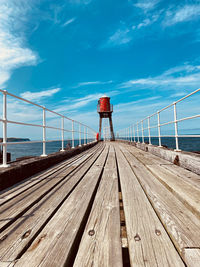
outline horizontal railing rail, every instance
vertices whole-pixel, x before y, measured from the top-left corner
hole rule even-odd
[[[178,129],[178,123],[189,120],[193,119],[200,118],[200,114],[196,114],[192,116],[182,117],[184,118],[177,119],[177,104],[197,93],[200,92],[200,88],[196,90],[176,101],[172,103],[158,111],[154,113],[135,123],[130,125],[126,128],[120,130],[116,132],[116,139],[128,140],[132,142],[135,142],[140,143],[141,138],[142,139],[142,143],[144,143],[144,139],[148,137],[148,142],[150,146],[152,143],[152,138],[154,137],[158,138],[159,147],[162,147],[162,137],[174,137],[175,139],[175,147],[176,145],[175,151],[180,151],[179,146],[179,138],[182,137],[200,137],[200,134],[187,134],[189,135],[183,134],[179,134]],[[165,111],[173,106],[173,120],[168,121],[163,123],[161,123],[160,114],[164,111]],[[161,127],[171,124],[174,124],[174,135],[165,135],[161,134]],[[151,125],[151,121],[153,117],[156,117],[157,123],[153,125]],[[157,127],[157,135],[151,135],[151,129],[156,129]],[[146,122],[148,127],[144,127],[144,122]],[[148,133],[146,136],[143,131],[147,131]]]
[[[15,95],[5,90],[0,89],[0,93],[2,93],[3,97],[3,110],[2,117],[0,120],[2,122],[3,134],[3,142],[0,142],[0,146],[2,146],[3,150],[2,163],[0,167],[8,167],[9,165],[7,161],[7,145],[42,143],[43,144],[42,153],[42,157],[47,156],[46,149],[46,143],[51,142],[61,141],[61,152],[65,151],[64,148],[64,141],[68,140],[70,139],[65,139],[64,133],[66,132],[71,133],[71,138],[72,148],[76,147],[75,146],[75,139],[74,134],[78,134],[78,139],[79,146],[88,144],[95,141],[96,137],[96,131],[90,127],[78,121],[72,119],[59,113],[33,102]],[[16,121],[12,120],[8,120],[8,116],[7,115],[8,109],[7,96],[9,96],[37,107],[42,111],[42,124],[38,124],[34,123]],[[43,129],[42,134],[42,140],[31,141],[8,142],[7,132],[8,124],[22,125],[27,126],[37,127]],[[55,115],[60,119],[61,127],[57,127],[46,125],[46,112],[49,112]],[[60,131],[61,137],[60,139],[52,140],[47,140],[46,131],[47,129],[51,129],[55,130]],[[71,125],[70,129],[65,127],[65,120],[67,120]],[[74,128],[75,123],[78,129]],[[84,141],[82,145],[82,140]]]

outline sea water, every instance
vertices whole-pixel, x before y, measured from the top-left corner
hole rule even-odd
[[[17,158],[29,156],[40,156],[43,152],[43,143],[41,142],[38,143],[16,144],[11,145],[13,144],[7,146],[7,152],[11,153],[11,161],[15,161]],[[52,153],[57,152],[61,149],[62,145],[61,141],[54,141],[50,142],[47,142],[46,145],[46,153],[47,155]],[[70,147],[73,145],[72,144],[71,140],[68,140],[64,141],[64,148],[66,147]],[[74,140],[74,145],[75,147],[79,145],[79,140]],[[84,140],[81,140],[81,144],[84,144]],[[93,140],[88,140],[89,142]]]
[[[17,159],[15,158],[18,158],[26,156],[38,156],[42,154],[42,150],[43,146],[42,142],[40,143],[18,144],[8,145],[7,147],[7,151],[11,153],[11,160],[13,161]],[[184,150],[182,151],[200,152],[200,138],[198,137],[179,137],[179,149]],[[52,142],[47,142],[46,145],[46,153],[48,154],[52,153],[57,152],[61,149],[62,143],[61,145],[61,141],[54,141]],[[175,149],[176,145],[175,144],[175,138],[171,137],[162,137],[161,140],[162,145],[169,147],[167,148]],[[158,138],[156,137],[152,137],[150,142],[154,145],[158,145],[159,143]],[[71,146],[71,140],[66,140],[64,143],[64,147],[69,146]],[[79,140],[75,140],[74,143],[75,146],[79,145]],[[150,141],[149,140],[148,138],[144,138],[145,143],[146,142]],[[81,144],[83,144],[85,140],[81,140]],[[140,142],[142,142],[141,138],[140,137]],[[93,140],[88,140],[91,141]]]

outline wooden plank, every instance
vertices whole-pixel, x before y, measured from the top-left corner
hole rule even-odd
[[[149,165],[154,165],[156,164],[174,174],[189,183],[199,188],[200,188],[200,175],[194,173],[181,167],[171,163],[172,162],[170,162],[152,154],[148,152],[141,151],[141,150],[132,146],[125,144],[125,146],[134,156],[136,158],[142,163],[146,166]],[[145,161],[144,159],[145,157]]]
[[[115,154],[114,150],[112,146],[109,152],[108,159],[106,163],[100,185],[95,198],[93,205],[79,248],[75,261],[74,266],[80,267],[83,266],[110,266],[118,267],[122,266],[122,252],[120,236],[120,222],[118,188],[118,180],[116,163],[115,158]]]
[[[196,234],[199,232],[200,226],[200,221],[192,212],[185,208],[184,204],[180,201],[161,183],[159,181],[150,171],[127,150],[124,149],[123,152],[125,156],[142,186],[144,190],[151,202],[151,203],[166,229],[174,243],[177,249],[183,257],[183,252],[185,247],[196,247],[200,246],[200,236]]]
[[[167,187],[178,199],[184,203],[187,208],[188,208],[200,218],[200,184],[199,179],[195,178],[196,180],[194,184],[194,182],[192,183],[181,175],[177,175],[177,173],[173,173],[173,171],[170,171],[170,167],[172,169],[171,165],[170,164],[166,166],[164,164],[162,167],[162,159],[161,159],[157,157],[160,162],[160,164],[150,164],[149,165],[148,160],[151,162],[151,157],[152,159],[153,155],[149,153],[149,157],[150,158],[146,161],[143,160],[143,156],[140,155],[146,153],[142,151],[138,154],[133,153],[135,157],[142,163]],[[128,148],[130,152],[138,151],[139,150],[131,146],[128,147],[130,148]],[[179,173],[184,172],[180,167],[179,172]],[[194,178],[194,176],[191,172],[191,177],[192,175]],[[155,155],[154,158],[156,157]]]
[[[13,267],[15,263],[16,262],[1,262],[0,260],[0,267]]]
[[[200,175],[194,173],[190,171],[176,165],[161,165],[162,168],[166,169],[170,172],[174,174],[182,179],[186,182],[190,184],[191,184],[199,189],[200,189]]]
[[[159,166],[159,170],[161,170],[161,172],[166,174],[166,176],[173,176],[173,178],[172,179],[176,177],[180,178],[179,181],[183,181],[183,188],[185,183],[186,183],[193,188],[195,188],[198,190],[195,190],[196,198],[197,199],[199,198],[200,181],[200,175],[195,174],[190,171],[176,165],[169,163],[170,164],[165,164],[162,162],[163,160],[156,156],[149,153],[148,157],[149,157],[150,162],[152,157],[157,158],[157,165]],[[156,164],[149,164],[148,162],[144,163],[143,159],[143,155],[141,158],[141,154],[144,154],[145,152],[138,153],[138,149],[131,146],[126,145],[127,149],[142,163],[146,166],[148,166],[151,171],[151,166],[148,165],[154,165]],[[157,168],[156,166],[152,166],[152,167],[155,171],[154,173],[156,172]],[[190,192],[194,190],[192,189],[191,188]],[[199,204],[197,200],[197,206]],[[167,183],[165,185],[168,187]],[[168,188],[171,189],[171,187]],[[176,196],[179,197],[179,195]],[[199,210],[198,213],[199,215]]]
[[[163,168],[167,169],[170,172],[176,175],[177,176],[179,176],[186,182],[195,186],[196,187],[200,188],[200,175],[194,173],[182,167],[178,166],[174,164],[169,161],[163,159],[158,156],[151,154],[153,153],[146,152],[126,144],[126,148],[142,163],[146,166],[150,165],[154,165],[156,164]],[[145,161],[144,159],[145,157]]]
[[[127,144],[123,144],[123,147],[125,147],[129,149],[131,153],[133,153],[135,157],[136,157],[145,165],[158,165],[162,164],[173,165],[172,163],[164,159],[158,157],[149,152],[144,151],[133,146],[131,146]],[[119,144],[122,145],[122,143]]]
[[[99,179],[102,172],[107,155],[107,148],[103,152],[72,193],[40,233],[34,241],[31,246],[23,255],[18,261],[15,266],[26,267],[28,263],[28,267],[37,266],[69,266],[70,257],[73,252],[74,241],[75,241],[82,223],[84,220],[93,195],[95,194],[95,190],[98,184]]]
[[[180,177],[176,175],[161,167],[152,165],[148,165],[147,167],[162,184],[165,185],[167,189],[171,191],[182,203],[196,215],[200,218],[200,191],[198,188],[187,182]]]
[[[95,161],[98,157],[102,150],[101,150],[82,166],[82,168],[74,174],[73,173],[65,180],[57,186],[42,199],[14,222],[14,223],[0,234],[0,240],[2,240],[0,243],[0,259],[5,261],[15,260],[17,256],[21,254],[22,252],[28,245],[37,233],[44,227],[46,223],[53,215],[62,203],[68,196],[71,191],[90,168]]]
[[[11,187],[4,190],[0,192],[0,205],[2,205],[6,202],[23,192],[25,191],[34,185],[49,177],[49,175],[51,175],[57,172],[63,168],[64,167],[81,158],[86,157],[90,155],[95,151],[99,149],[101,147],[98,145],[96,146],[69,159],[57,164],[52,167],[26,179],[16,184]]]
[[[187,248],[186,250],[185,248],[184,257],[185,261],[187,265],[187,266],[192,267],[196,267],[200,266],[200,248]]]
[[[9,224],[15,220],[22,213],[38,202],[41,199],[49,192],[58,184],[64,179],[68,179],[68,175],[73,171],[77,171],[85,161],[84,157],[80,159],[74,162],[73,162],[55,174],[53,174],[46,179],[44,180],[40,183],[33,186],[21,194],[17,196],[13,199],[6,203],[2,206],[0,208],[0,229],[7,226]]]
[[[116,145],[116,149],[120,180],[123,200],[126,223],[128,243],[131,266],[174,266],[174,262],[178,266],[184,266],[182,261],[174,246],[148,200],[138,181],[126,159]]]

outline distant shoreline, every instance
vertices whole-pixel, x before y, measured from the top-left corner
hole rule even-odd
[[[26,141],[30,141],[30,139],[28,138],[21,138],[9,137],[11,138],[7,138],[7,142],[17,142]],[[0,142],[3,142],[3,138],[0,138]]]

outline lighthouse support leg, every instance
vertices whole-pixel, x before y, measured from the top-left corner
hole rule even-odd
[[[98,140],[100,141],[101,139],[101,135],[102,121],[102,117],[100,117],[99,124],[99,136]]]
[[[115,141],[114,131],[113,130],[112,118],[113,117],[109,116],[110,129],[111,137],[111,141]]]

